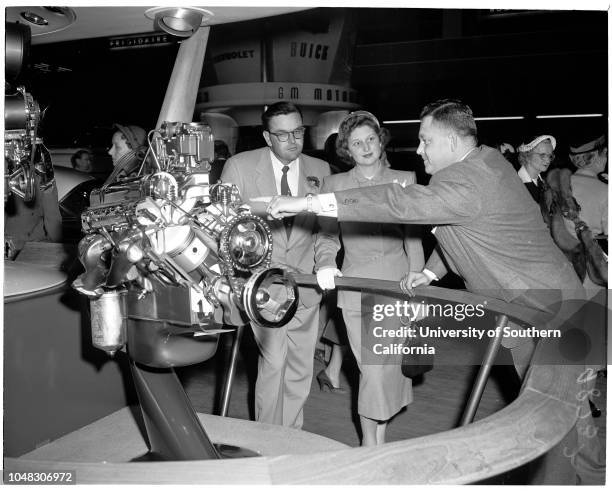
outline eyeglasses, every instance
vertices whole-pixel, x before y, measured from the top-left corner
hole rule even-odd
[[[288,132],[267,132],[273,135],[281,142],[287,142],[290,134],[293,135],[294,139],[303,139],[305,132],[305,127],[300,127]]]
[[[554,160],[555,157],[555,153],[533,153],[532,151],[532,155],[538,156],[540,160]]]

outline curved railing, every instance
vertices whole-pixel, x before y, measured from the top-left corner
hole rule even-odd
[[[5,469],[18,470],[76,470],[79,482],[128,483],[189,483],[356,484],[457,484],[478,482],[516,468],[537,458],[557,444],[576,423],[578,406],[575,397],[578,378],[583,366],[538,364],[546,339],[538,345],[520,395],[508,406],[488,417],[463,427],[417,438],[371,447],[351,448],[315,454],[249,458],[245,459],[172,462],[109,463],[99,464],[68,462],[29,461],[22,459],[5,459]],[[471,304],[486,304],[488,309],[516,320],[537,325],[542,313],[536,310],[461,291],[427,287],[417,289],[419,297]],[[336,283],[340,289],[364,290],[386,294],[402,294],[396,281],[375,280],[352,278],[339,278]],[[296,275],[299,285],[314,286],[316,279],[311,275]]]

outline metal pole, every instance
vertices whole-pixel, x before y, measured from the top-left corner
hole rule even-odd
[[[500,315],[498,319],[497,334],[489,343],[482,363],[477,376],[461,420],[460,426],[467,425],[473,421],[484,391],[492,366],[499,351],[503,337],[502,332],[503,327],[507,324],[509,318],[505,315]]]
[[[207,44],[210,27],[202,26],[188,39],[182,42],[178,52],[157,123],[156,128],[159,128],[164,121],[183,122],[191,122],[193,117]]]
[[[228,411],[232,388],[234,379],[236,363],[242,336],[243,335],[244,325],[236,326],[228,370],[224,385],[221,405],[220,416],[226,417]]]

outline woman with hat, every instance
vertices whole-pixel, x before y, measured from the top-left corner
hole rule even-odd
[[[534,200],[539,203],[543,190],[543,180],[541,174],[546,172],[553,161],[555,157],[554,151],[556,147],[556,139],[550,135],[540,135],[529,142],[521,144],[518,148],[518,163],[521,165],[518,171],[518,175],[527,188]]]
[[[394,224],[363,223],[351,222],[337,224],[335,220],[321,221],[321,230],[315,244],[317,279],[320,287],[325,290],[335,288],[334,277],[345,275],[357,277],[400,281],[409,270],[421,270],[424,265],[424,254],[417,228]],[[342,310],[350,345],[360,371],[358,406],[362,435],[362,445],[367,446],[385,443],[386,424],[393,416],[412,401],[411,379],[403,377],[401,370],[401,354],[381,354],[374,349],[371,332],[366,332],[361,316],[362,306],[360,292],[338,291],[338,305]],[[321,192],[326,193],[346,189],[390,183],[396,180],[409,184],[417,182],[414,173],[389,169],[384,150],[389,138],[388,131],[381,127],[375,116],[365,110],[350,113],[340,124],[336,146],[336,151],[340,157],[352,163],[354,167],[347,172],[329,176],[324,179]],[[336,268],[336,257],[342,243],[344,247],[344,257],[342,272]],[[388,319],[394,329],[401,327],[399,317]],[[388,344],[391,339],[381,339],[382,345]],[[389,304],[396,301],[388,298]]]
[[[114,181],[117,177],[124,176],[129,176],[137,171],[146,154],[147,136],[145,130],[139,126],[114,124],[114,131],[111,142],[112,144],[107,153],[112,159],[114,170],[107,179],[105,184],[109,184]]]
[[[579,219],[587,225],[593,235],[607,251],[608,225],[608,194],[607,175],[608,151],[605,134],[585,143],[570,146],[569,158],[576,170],[571,177],[571,186],[572,194],[579,206]],[[601,289],[602,284],[596,285],[587,274],[585,278],[584,285],[590,297]],[[568,223],[568,228],[572,234],[577,235],[572,223]],[[607,262],[601,261],[600,270],[607,270]]]

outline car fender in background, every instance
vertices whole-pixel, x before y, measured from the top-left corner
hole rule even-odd
[[[54,160],[54,172],[58,193],[58,201],[62,201],[68,193],[78,185],[84,182],[94,180],[94,177],[86,173],[75,170],[71,168],[55,166],[55,158]]]
[[[59,208],[62,218],[62,225],[63,241],[69,243],[77,243],[82,236],[81,229],[81,214],[90,204],[90,195],[92,190],[101,187],[104,181],[87,173],[81,172],[72,168],[54,167],[55,178],[58,192],[58,200]]]

